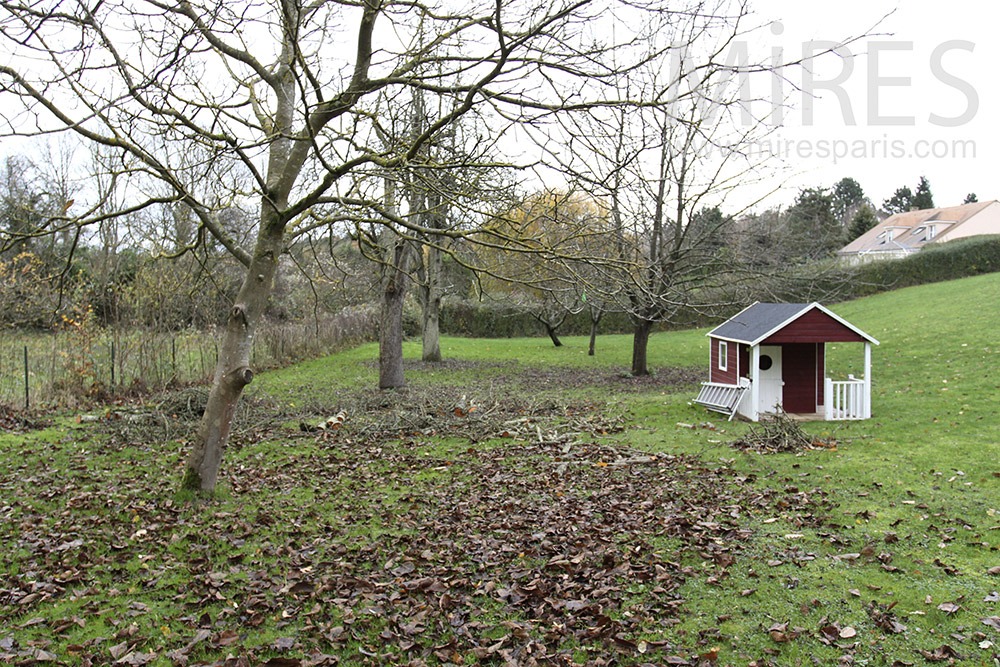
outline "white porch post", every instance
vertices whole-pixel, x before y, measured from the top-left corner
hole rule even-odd
[[[752,422],[757,422],[759,418],[759,385],[760,345],[755,345],[751,347],[749,374],[751,384],[750,391],[750,413],[748,417]]]
[[[872,384],[871,375],[871,343],[867,341],[864,344],[864,394],[863,399],[864,403],[863,410],[863,418],[867,419],[871,418],[871,388]]]
[[[834,402],[833,397],[834,391],[834,387],[832,379],[824,377],[824,417],[826,421],[830,421],[835,418],[834,411]]]

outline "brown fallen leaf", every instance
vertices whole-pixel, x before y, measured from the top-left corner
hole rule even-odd
[[[262,667],[300,667],[302,661],[298,659],[282,657],[273,657],[263,663]]]
[[[211,631],[207,629],[202,628],[197,630],[194,636],[183,649],[180,650],[184,653],[189,653],[191,649],[199,643],[211,637]]]
[[[109,652],[112,658],[117,661],[123,657],[128,652],[129,646],[127,640],[117,645],[110,647]]]
[[[931,651],[919,649],[917,650],[928,662],[940,662],[948,660],[961,660],[962,656],[949,645],[943,645]]]
[[[958,611],[962,607],[954,602],[945,602],[937,605],[937,609],[942,611],[947,614],[952,614]]]
[[[940,558],[935,558],[933,561],[934,564],[939,567],[947,574],[953,576],[961,576],[962,572],[955,567],[943,562]]]
[[[295,638],[289,637],[279,637],[274,641],[273,646],[276,650],[283,651],[288,650],[294,647],[296,642]]]
[[[239,635],[236,631],[230,630],[225,630],[215,635],[212,639],[212,644],[218,647],[229,646],[239,641]]]
[[[825,625],[820,627],[820,640],[827,645],[840,638],[841,629],[837,623]]]
[[[719,647],[713,647],[708,651],[698,655],[699,659],[703,661],[707,661],[713,663],[717,661],[719,651]]]
[[[133,667],[142,667],[153,661],[157,657],[157,653],[151,653],[131,652],[120,659],[118,662]]]
[[[796,638],[799,634],[793,629],[789,630],[789,622],[777,624],[777,623],[771,626],[768,631],[772,640],[779,643],[786,643]]]
[[[896,606],[897,602],[885,605],[872,601],[868,606],[868,613],[875,626],[887,633],[892,634],[900,634],[906,631],[906,626],[901,624],[891,610]]]

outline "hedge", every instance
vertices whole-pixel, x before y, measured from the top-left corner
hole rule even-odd
[[[520,312],[501,304],[472,301],[447,301],[441,306],[441,332],[445,334],[477,338],[482,337],[504,338],[546,336],[544,327],[527,312]],[[590,318],[587,312],[569,315],[557,331],[559,336],[590,335]],[[624,313],[609,313],[604,314],[599,325],[599,332],[603,334],[632,332],[632,324]]]
[[[1000,272],[1000,235],[971,237],[928,246],[920,251],[902,259],[875,261],[856,267],[854,277],[857,286],[853,296],[863,296],[915,285],[945,281],[987,273]]]
[[[930,246],[903,259],[875,261],[856,266],[838,264],[832,259],[798,267],[799,275],[762,283],[758,299],[797,302],[820,301],[826,303],[848,300],[910,286],[955,279],[985,273],[1000,272],[1000,235],[973,237]],[[442,305],[441,330],[443,334],[473,337],[529,337],[546,335],[543,326],[530,315],[499,304],[469,301],[450,301]],[[599,334],[632,333],[635,327],[625,313],[606,313],[599,324]],[[557,332],[560,336],[587,335],[590,331],[590,316],[585,312],[569,316]],[[692,313],[682,315],[685,324],[676,327],[663,322],[656,330],[715,324],[738,311],[738,306],[731,312],[722,312],[716,321]]]

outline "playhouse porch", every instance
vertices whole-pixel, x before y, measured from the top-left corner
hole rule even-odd
[[[870,387],[864,378],[859,379],[850,374],[847,380],[834,381],[830,378],[823,378],[825,402],[814,412],[802,411],[785,413],[791,418],[797,421],[837,421],[869,419],[871,415]],[[780,410],[781,406],[777,405],[770,411],[755,410],[753,405],[759,405],[759,393],[752,390],[753,381],[746,378],[740,378],[740,384],[736,385],[714,382],[703,382],[699,394],[692,402],[702,405],[710,410],[725,414],[730,421],[738,415],[752,421],[758,421],[760,415]]]

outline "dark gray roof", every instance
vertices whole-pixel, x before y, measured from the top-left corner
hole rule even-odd
[[[794,319],[803,312],[811,308],[813,304],[771,303],[755,303],[711,331],[708,335],[714,337],[740,342],[753,343],[772,331],[780,325]]]

